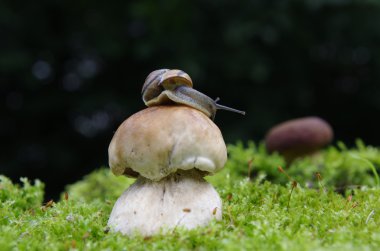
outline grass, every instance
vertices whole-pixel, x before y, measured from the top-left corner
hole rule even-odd
[[[177,229],[172,233],[164,235],[160,234],[147,238],[139,236],[127,237],[108,231],[106,224],[114,202],[117,198],[134,180],[123,177],[115,177],[105,168],[97,170],[75,184],[68,186],[60,201],[42,203],[44,185],[38,180],[32,184],[26,179],[22,179],[22,185],[16,185],[4,176],[0,177],[0,250],[191,250],[379,250],[380,246],[379,214],[380,202],[380,191],[377,171],[380,166],[380,150],[358,141],[355,148],[349,149],[340,142],[337,147],[331,146],[316,156],[299,159],[288,166],[278,154],[268,155],[262,145],[237,143],[229,146],[230,157],[225,169],[220,173],[207,178],[216,188],[223,200],[223,220],[219,222],[212,222],[209,226],[192,230]],[[280,165],[285,173],[279,171]]]

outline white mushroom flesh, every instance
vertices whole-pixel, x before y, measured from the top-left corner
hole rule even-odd
[[[206,225],[213,219],[219,220],[222,216],[222,203],[218,194],[212,186],[204,180],[201,173],[196,170],[179,171],[164,178],[159,181],[152,181],[141,176],[119,198],[115,204],[109,219],[108,224],[112,230],[128,235],[132,235],[138,233],[147,236],[155,234],[163,230],[163,232],[181,227],[189,229]]]

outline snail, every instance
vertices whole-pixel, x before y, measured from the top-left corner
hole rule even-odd
[[[149,107],[165,104],[176,103],[183,104],[194,108],[202,112],[212,119],[215,118],[216,111],[218,109],[231,111],[245,115],[245,111],[241,111],[218,104],[219,99],[218,97],[215,101],[206,95],[194,89],[192,81],[188,74],[181,70],[160,69],[154,71],[149,74],[144,83],[142,90],[142,95],[144,103]]]

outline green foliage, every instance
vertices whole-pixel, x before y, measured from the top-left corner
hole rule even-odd
[[[22,186],[15,184],[13,184],[11,180],[4,176],[0,175],[0,206],[2,209],[7,208],[14,212],[18,212],[32,208],[37,206],[41,204],[43,199],[44,191],[43,191],[45,185],[38,180],[35,180],[34,185],[31,185],[27,178],[22,178],[20,179]]]
[[[103,168],[98,170],[94,171],[90,174],[85,176],[83,180],[78,182],[73,185],[67,185],[66,191],[70,194],[70,198],[76,200],[82,200],[88,202],[95,200],[105,201],[110,200],[116,200],[121,194],[129,185],[133,183],[134,179],[131,179],[124,176],[116,176],[111,173],[107,168]],[[64,198],[64,194],[60,197]]]
[[[114,250],[347,250],[378,250],[380,246],[380,235],[378,228],[380,217],[377,210],[380,206],[380,189],[376,184],[370,165],[361,159],[365,159],[378,168],[380,156],[378,149],[365,146],[359,142],[356,149],[347,149],[343,145],[328,148],[315,158],[300,159],[285,168],[284,162],[278,154],[268,155],[262,145],[256,146],[252,142],[245,147],[240,143],[229,147],[230,157],[227,167],[220,173],[207,178],[216,188],[223,200],[223,221],[213,222],[208,226],[191,230],[177,229],[165,235],[160,234],[147,238],[139,236],[126,237],[109,231],[106,225],[115,200],[133,180],[122,177],[114,177],[108,169],[99,169],[88,175],[81,181],[67,187],[67,196],[63,196],[60,202],[41,205],[43,185],[38,181],[32,186],[24,178],[22,187],[11,183],[7,178],[2,176],[0,186],[1,203],[0,246],[4,250],[16,249],[21,250],[101,250],[105,249]],[[357,182],[365,182],[365,186],[357,187],[346,187],[345,193],[335,193],[333,183],[338,181],[347,184]],[[316,167],[323,177],[316,189],[301,185],[309,179],[316,183],[313,172]],[[294,188],[285,175],[277,170],[277,165],[283,165],[288,174],[302,184]],[[252,159],[252,178],[247,177],[248,161]],[[305,170],[312,167],[312,171]]]
[[[288,181],[288,177],[277,170],[278,166],[282,166],[290,176],[302,185],[315,188],[319,186],[316,174],[319,173],[322,177],[322,181],[324,185],[332,187],[340,191],[353,187],[362,186],[379,186],[378,175],[380,167],[380,149],[369,146],[365,146],[362,141],[357,140],[356,144],[356,148],[349,149],[340,141],[337,147],[331,146],[325,150],[314,155],[298,159],[288,165],[281,156],[277,154],[270,155],[266,153],[265,148],[263,144],[256,145],[252,142],[248,143],[246,148],[241,142],[228,147],[230,155],[226,168],[239,175],[248,177],[249,169],[251,169],[251,177],[263,176],[272,182],[283,184]],[[249,161],[252,160],[251,168],[249,168]]]

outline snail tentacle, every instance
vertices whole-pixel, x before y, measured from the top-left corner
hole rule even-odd
[[[215,103],[217,109],[220,110],[225,110],[237,113],[244,115],[245,115],[245,111],[243,111],[232,108],[222,105]]]

